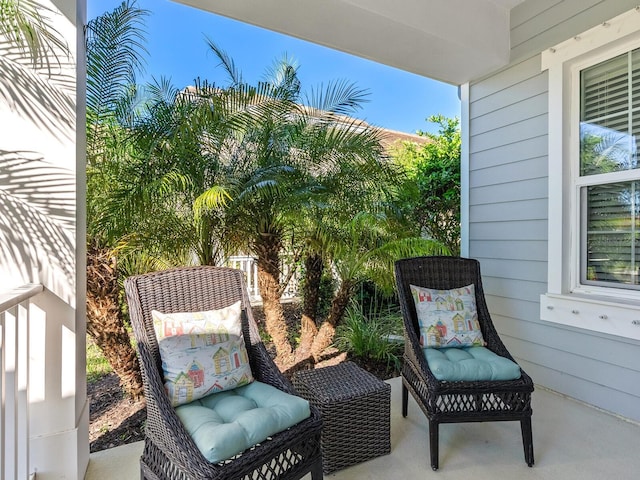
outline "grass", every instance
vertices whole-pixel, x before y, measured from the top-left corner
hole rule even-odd
[[[87,382],[91,383],[95,382],[107,374],[112,372],[112,369],[100,350],[90,337],[87,335],[87,346],[86,350],[87,360]]]

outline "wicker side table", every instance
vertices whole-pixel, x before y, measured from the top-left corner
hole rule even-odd
[[[298,372],[293,379],[294,386],[302,396],[308,400],[320,410],[323,421],[321,440],[324,473],[328,473],[383,455],[390,453],[390,385],[384,382],[351,362],[344,362],[334,366]]]

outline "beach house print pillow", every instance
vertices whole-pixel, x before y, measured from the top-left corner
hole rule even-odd
[[[420,342],[423,348],[435,348],[484,346],[484,341],[479,325],[476,306],[474,284],[450,290],[439,290],[411,285],[410,286],[416,309],[420,331]]]
[[[173,406],[185,404],[215,392],[232,389],[252,382],[253,378],[242,333],[241,314],[241,304],[238,302],[224,309],[198,312],[164,313],[153,310],[152,315],[162,362],[165,388]]]

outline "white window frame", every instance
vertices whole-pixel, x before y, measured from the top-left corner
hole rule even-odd
[[[548,70],[549,88],[548,96],[549,114],[549,161],[548,272],[548,292],[541,296],[540,311],[541,319],[575,327],[640,340],[640,291],[620,288],[580,284],[580,252],[581,244],[580,199],[580,187],[586,179],[579,177],[579,142],[580,72],[587,67],[600,63],[621,54],[640,47],[640,8],[636,8],[562,43],[542,53],[542,70]],[[620,179],[629,180],[630,172],[618,172]]]

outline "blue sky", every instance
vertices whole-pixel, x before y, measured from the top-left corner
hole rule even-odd
[[[285,54],[298,63],[303,90],[339,79],[346,79],[369,91],[368,101],[357,116],[375,125],[399,131],[414,133],[418,130],[434,131],[435,127],[427,122],[426,118],[434,114],[442,114],[448,117],[460,117],[460,103],[457,96],[457,87],[439,82],[307,42],[202,11],[166,0],[138,0],[138,6],[151,12],[146,19],[148,59],[144,81],[162,76],[169,77],[174,85],[180,88],[192,84],[196,76],[223,85],[228,81],[222,69],[216,67],[217,63],[205,44],[205,36],[210,38],[233,58],[246,81],[253,82],[261,79],[266,69]],[[123,0],[88,0],[88,19],[92,18],[121,4]]]

